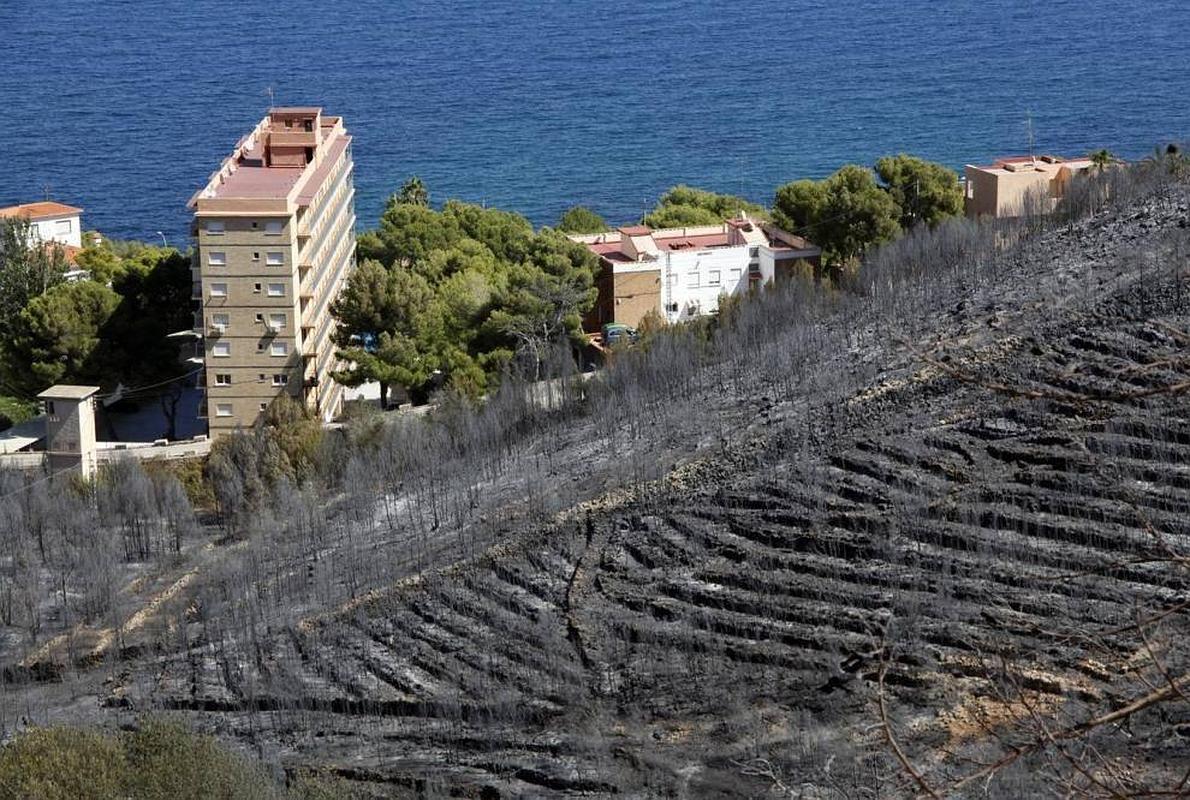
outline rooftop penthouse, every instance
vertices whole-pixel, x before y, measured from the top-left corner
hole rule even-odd
[[[318,189],[325,183],[326,174],[338,164],[351,142],[340,117],[323,115],[318,107],[280,107],[270,109],[267,116],[239,141],[233,151],[210,177],[206,185],[192,196],[188,205],[199,215],[214,213],[221,215],[272,213],[289,214],[312,202]]]
[[[1073,177],[1090,169],[1093,163],[1089,158],[1068,159],[1050,155],[1036,156],[1017,156],[1001,158],[989,165],[966,165],[964,172],[966,181],[965,209],[968,217],[1015,217],[1024,214],[1031,194],[1043,211],[1051,211],[1065,194],[1066,186]]]

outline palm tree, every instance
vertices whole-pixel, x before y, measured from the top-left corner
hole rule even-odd
[[[1117,160],[1113,153],[1105,147],[1090,153],[1089,157],[1093,165],[1100,171],[1105,169]]]
[[[398,202],[423,206],[429,206],[429,197],[427,188],[420,178],[415,175],[409,178],[401,187],[398,197]]]

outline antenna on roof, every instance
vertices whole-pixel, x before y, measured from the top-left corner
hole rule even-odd
[[[1031,161],[1036,161],[1034,152],[1035,148],[1035,142],[1034,127],[1030,110],[1026,110],[1026,130],[1028,142],[1028,150]]]
[[[271,85],[266,88],[266,92],[269,98],[269,109],[273,108],[275,104],[274,99],[274,91]]]
[[[47,183],[43,185],[44,199],[49,202],[51,198],[51,192],[52,188],[51,184]]]

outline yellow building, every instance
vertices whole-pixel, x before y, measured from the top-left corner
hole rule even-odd
[[[966,189],[965,208],[967,217],[974,218],[985,216],[1000,218],[1024,215],[1031,195],[1035,200],[1037,210],[1047,213],[1053,210],[1065,193],[1071,179],[1076,175],[1087,171],[1094,163],[1089,159],[1064,159],[1052,155],[1003,158],[988,166],[965,165]]]
[[[300,399],[323,420],[331,420],[341,410],[343,389],[329,375],[339,367],[331,339],[335,327],[329,308],[355,263],[354,196],[351,140],[340,117],[325,116],[318,107],[275,108],[247,135],[189,203],[194,212],[194,234],[196,238],[195,289],[201,301],[201,333],[205,339],[205,408],[212,437],[252,425],[274,397],[284,393]]]

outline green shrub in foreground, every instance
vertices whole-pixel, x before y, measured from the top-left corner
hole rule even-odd
[[[130,733],[105,733],[73,727],[37,728],[22,734],[0,749],[0,800],[109,800],[120,797],[129,800],[310,800],[314,798],[349,798],[358,796],[352,787],[336,780],[306,778],[286,792],[262,766],[229,750],[210,737],[193,734],[179,724],[157,719],[144,720],[139,729]]]

